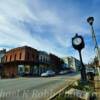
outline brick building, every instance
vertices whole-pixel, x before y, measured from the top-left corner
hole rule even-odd
[[[50,58],[50,69],[54,70],[57,74],[62,68],[62,65],[63,63],[61,59],[62,58],[60,58],[57,56],[53,54],[49,54]]]
[[[41,75],[41,73],[46,72],[49,68],[50,62],[50,58],[48,53],[43,51],[39,51],[39,75]]]
[[[3,76],[6,77],[13,77],[21,75],[33,75],[34,73],[34,66],[37,66],[38,62],[38,51],[36,49],[26,46],[22,46],[24,47],[19,47],[11,50],[6,53],[3,59]]]
[[[62,62],[60,58],[53,54],[49,54],[43,51],[38,51],[35,49],[31,47],[26,46],[22,46],[22,47],[15,48],[8,51],[7,51],[3,57],[2,62],[3,66],[2,71],[2,73],[1,73],[3,77],[9,78],[10,77],[25,76],[40,76],[41,74],[42,73],[46,71],[51,69],[55,71],[55,72],[59,72],[60,71],[62,66]]]

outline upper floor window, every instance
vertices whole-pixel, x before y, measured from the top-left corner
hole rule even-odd
[[[39,56],[39,61],[42,62],[42,56]]]
[[[34,54],[32,54],[32,58],[34,61]]]
[[[48,60],[47,57],[45,60],[47,61],[45,61],[47,64]]]
[[[7,61],[7,56],[5,56],[5,61]]]
[[[45,62],[45,58],[44,56],[42,61]]]
[[[15,53],[14,60],[16,60],[16,55]]]
[[[41,62],[45,61],[44,60],[44,57],[42,55],[41,57]]]
[[[19,59],[21,59],[22,54],[20,52]]]
[[[10,62],[12,58],[12,55],[10,55]]]
[[[29,60],[29,53],[27,53],[27,60]]]

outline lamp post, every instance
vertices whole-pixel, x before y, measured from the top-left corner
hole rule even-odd
[[[97,58],[99,62],[100,63],[100,54],[99,54],[99,47],[98,47],[98,44],[96,39],[96,36],[94,31],[94,28],[93,28],[94,17],[89,17],[87,18],[87,22],[89,23],[91,30],[91,33],[92,33],[92,38],[95,46],[95,51],[96,51]],[[100,64],[99,65],[100,65]]]
[[[80,70],[81,72],[81,81],[85,83],[86,81],[87,83],[86,70],[86,69],[83,63],[81,51],[84,47],[85,46],[84,42],[83,37],[77,34],[72,38],[72,45],[74,49],[78,50],[80,58],[81,66]]]

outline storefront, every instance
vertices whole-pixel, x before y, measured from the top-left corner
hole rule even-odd
[[[2,69],[2,77],[8,78],[12,78],[17,77],[17,66],[12,64],[8,64],[10,65],[4,65]]]

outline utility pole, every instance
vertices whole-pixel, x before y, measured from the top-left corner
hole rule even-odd
[[[98,45],[96,38],[96,37],[93,26],[94,18],[95,17],[88,17],[87,20],[88,24],[89,23],[92,35],[92,39],[94,43],[95,47],[96,55],[98,62],[98,64],[99,66],[96,67],[99,67],[100,66],[100,57],[100,53]]]

